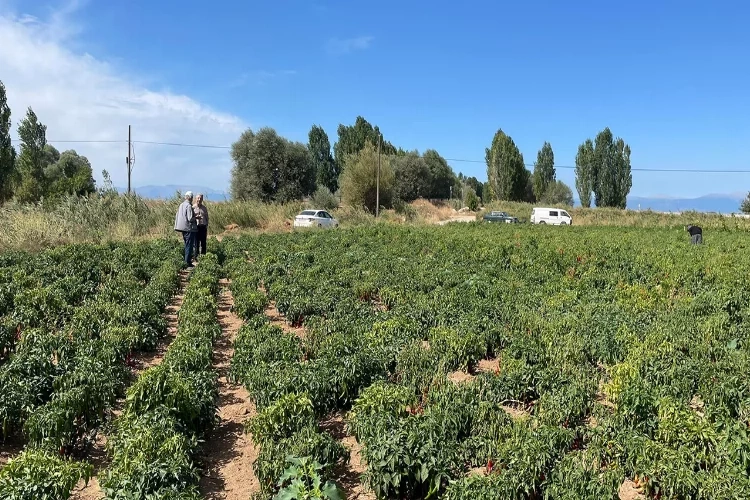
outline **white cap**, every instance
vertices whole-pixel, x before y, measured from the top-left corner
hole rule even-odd
[[[187,198],[192,198],[193,196],[193,195],[192,191],[186,191],[184,196]]]

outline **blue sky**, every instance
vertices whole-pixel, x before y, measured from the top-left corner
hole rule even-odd
[[[481,162],[451,162],[454,170],[485,179],[484,151],[498,127],[511,135],[530,164],[544,141],[552,143],[558,165],[573,165],[577,146],[606,126],[631,145],[633,168],[750,170],[747,147],[750,142],[750,30],[746,29],[750,6],[742,2],[552,2],[505,2],[381,1],[376,4],[346,1],[216,2],[135,0],[127,2],[25,2],[0,0],[4,18],[0,20],[0,40],[28,43],[30,52],[50,55],[33,62],[6,54],[8,46],[0,42],[0,67],[8,61],[8,76],[1,70],[16,121],[26,106],[41,107],[40,118],[49,125],[49,139],[122,138],[128,123],[133,124],[135,139],[230,144],[244,127],[270,126],[289,139],[304,141],[312,123],[323,125],[334,143],[338,123],[352,123],[358,114],[379,126],[388,140],[407,149],[437,149],[444,157]],[[173,184],[188,178],[211,188],[225,188],[231,166],[226,151],[188,151],[137,145],[134,184]],[[634,173],[632,195],[694,196],[750,190],[750,174]],[[107,167],[120,184],[125,151],[120,145],[74,146],[91,157],[96,171]],[[67,87],[56,106],[54,85],[35,90],[29,64]],[[558,177],[573,186],[573,170],[558,169]],[[44,47],[36,46],[34,37],[44,39]],[[70,110],[71,100],[81,109]]]

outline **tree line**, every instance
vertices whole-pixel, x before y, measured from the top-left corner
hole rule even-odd
[[[573,205],[572,189],[556,177],[554,154],[551,144],[546,141],[538,152],[533,171],[527,170],[523,156],[511,137],[500,128],[485,152],[487,175],[486,183],[454,172],[445,159],[433,148],[422,153],[397,147],[385,138],[377,126],[359,115],[351,125],[340,124],[337,129],[337,140],[332,148],[326,130],[314,124],[309,131],[307,144],[291,141],[278,135],[272,128],[245,131],[231,147],[232,164],[231,193],[233,198],[285,202],[311,196],[316,200],[329,200],[333,207],[338,201],[332,196],[335,192],[344,203],[375,211],[378,161],[380,165],[380,206],[387,208],[419,198],[436,199],[458,198],[471,209],[476,210],[480,203],[497,200]],[[633,181],[630,172],[630,148],[607,128],[596,136],[595,141],[587,140],[581,145],[576,162],[576,187],[583,206],[591,207],[592,193],[597,206],[623,207]]]
[[[231,178],[231,194],[234,199],[250,199],[285,202],[313,195],[331,198],[335,192],[345,203],[375,212],[378,162],[380,162],[380,205],[388,208],[403,202],[409,202],[418,198],[443,199],[471,192],[476,196],[482,185],[476,178],[467,178],[462,174],[456,175],[445,159],[436,150],[430,149],[421,154],[417,150],[409,151],[396,147],[382,135],[381,130],[359,115],[352,125],[338,125],[337,140],[332,148],[328,135],[322,127],[314,124],[309,131],[307,145],[281,137],[273,128],[261,128],[256,132],[247,129],[231,147],[233,166]]]
[[[547,141],[538,152],[533,172],[527,170],[523,156],[511,137],[500,128],[495,135],[490,147],[486,149],[487,179],[486,198],[499,200],[573,204],[572,189],[556,178],[553,149]],[[593,141],[588,139],[579,146],[576,158],[575,185],[582,207],[591,207],[592,197],[597,207],[610,207],[625,208],[627,196],[632,186],[632,177],[630,161],[630,147],[620,138],[615,138],[609,128],[604,128]]]
[[[19,152],[14,147],[11,140],[11,110],[8,103],[5,86],[0,80],[0,204],[12,199],[22,203],[34,203],[44,200],[54,200],[66,195],[84,196],[96,190],[91,164],[86,157],[78,155],[75,150],[68,150],[61,153],[46,141],[46,126],[41,123],[31,107],[28,108],[25,116],[18,125],[18,133],[20,140]]]

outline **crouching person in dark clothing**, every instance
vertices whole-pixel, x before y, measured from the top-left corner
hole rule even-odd
[[[686,229],[689,234],[691,238],[691,244],[702,244],[702,229],[698,226],[692,225],[688,225]]]

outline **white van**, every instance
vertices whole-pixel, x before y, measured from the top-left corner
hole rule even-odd
[[[530,222],[533,224],[568,225],[572,225],[572,218],[566,210],[555,208],[541,208],[535,207],[532,211]]]

